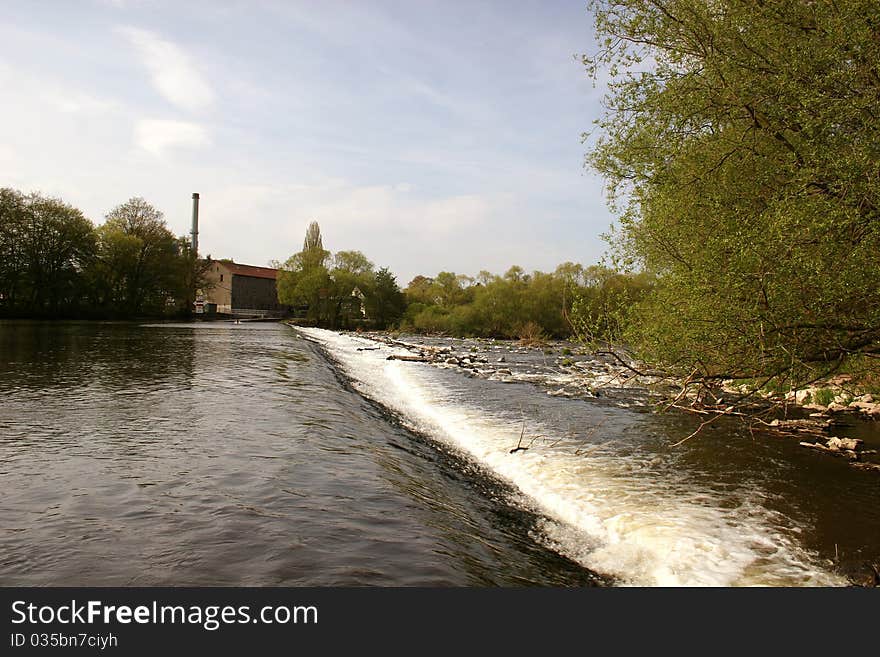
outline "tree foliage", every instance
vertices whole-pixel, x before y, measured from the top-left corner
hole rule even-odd
[[[316,324],[332,328],[346,328],[367,324],[375,328],[384,328],[402,314],[401,300],[402,296],[394,278],[386,268],[376,272],[373,264],[361,251],[339,251],[334,255],[323,248],[323,242],[318,223],[313,221],[307,229],[303,250],[291,256],[282,266],[277,279],[279,303],[292,306]]]
[[[406,305],[406,298],[400,289],[395,277],[388,268],[381,268],[376,272],[372,288],[372,293],[367,299],[367,315],[374,318],[377,328],[384,328],[397,324],[405,311]]]
[[[141,198],[135,197],[112,209],[106,217],[106,221],[98,230],[98,254],[95,279],[96,286],[103,287],[99,302],[129,309],[134,315],[145,310],[150,313],[161,313],[169,302],[180,296],[187,296],[183,290],[186,261],[179,242],[165,224],[162,213]]]
[[[7,312],[20,311],[37,314],[51,313],[79,304],[82,291],[83,271],[90,266],[94,256],[95,240],[93,225],[80,211],[58,199],[44,197],[36,193],[25,195],[12,189],[2,189],[0,195],[0,302]]]
[[[520,266],[513,266],[500,276],[482,270],[476,279],[443,271],[433,278],[417,275],[405,290],[408,305],[401,327],[413,331],[504,338],[514,338],[534,334],[537,329],[546,336],[567,337],[573,334],[593,340],[611,339],[611,330],[617,330],[620,314],[624,312],[650,288],[652,281],[650,276],[621,274],[600,266],[583,267],[573,263],[563,263],[552,274],[536,271],[528,274]]]
[[[621,227],[612,239],[622,263],[642,266],[659,276],[655,290],[629,314],[626,338],[644,358],[683,372],[714,378],[784,379],[796,383],[827,373],[855,355],[880,355],[880,23],[880,4],[870,1],[805,2],[801,0],[706,2],[699,0],[592,2],[600,50],[583,61],[594,75],[608,70],[611,77],[600,136],[588,159],[608,179]]]
[[[176,238],[167,228],[160,212],[140,198],[134,198],[112,210],[102,225],[96,228],[79,210],[60,200],[34,193],[27,195],[13,189],[1,189],[0,194],[0,312],[7,315],[68,316],[126,316],[142,314],[159,315],[190,310],[194,290],[203,273],[204,266],[197,260],[185,238]]]

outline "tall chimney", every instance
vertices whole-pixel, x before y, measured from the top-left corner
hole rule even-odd
[[[193,252],[197,257],[198,253],[198,226],[199,204],[199,193],[192,193],[192,215],[191,236],[192,248]]]

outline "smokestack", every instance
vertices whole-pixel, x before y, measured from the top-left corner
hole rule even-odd
[[[191,236],[193,254],[198,255],[198,226],[199,204],[199,193],[192,193],[192,215]]]

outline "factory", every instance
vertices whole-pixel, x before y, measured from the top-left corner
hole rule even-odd
[[[223,314],[241,316],[279,316],[285,313],[287,308],[279,304],[276,287],[278,270],[271,268],[237,263],[230,259],[208,260],[203,261],[207,265],[204,287],[196,291],[195,308],[196,314]],[[192,222],[191,237],[193,249],[198,254],[199,193],[192,193]]]
[[[275,315],[283,313],[284,309],[278,302],[276,285],[277,269],[235,263],[231,260],[216,260],[210,262],[210,267],[206,273],[206,287],[203,293],[203,312],[239,315]]]

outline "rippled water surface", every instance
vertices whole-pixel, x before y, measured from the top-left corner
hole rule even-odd
[[[880,478],[783,440],[757,440],[733,426],[724,426],[671,451],[669,442],[691,431],[690,418],[658,416],[608,402],[554,397],[535,383],[484,380],[427,364],[385,360],[391,349],[333,333],[274,324],[52,324],[0,322],[0,584],[173,585],[340,585],[843,584],[880,555]],[[531,449],[510,454],[523,434]]]

